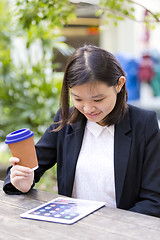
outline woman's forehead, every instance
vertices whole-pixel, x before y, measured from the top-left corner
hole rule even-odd
[[[107,86],[107,84],[100,82],[96,81],[98,82],[86,83],[81,85],[75,86],[71,88],[71,94],[75,96],[80,96],[84,94],[84,93],[91,94],[93,98],[94,97],[98,97],[103,95],[107,92],[108,92],[111,87]]]

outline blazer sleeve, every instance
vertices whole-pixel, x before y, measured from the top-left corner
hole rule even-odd
[[[143,163],[143,168],[140,193],[139,194],[139,201],[130,209],[131,211],[149,215],[160,217],[160,132],[156,115],[154,112],[151,117],[148,118],[145,128],[144,136],[145,140],[144,158]]]
[[[53,131],[55,128],[55,124],[52,124],[45,132],[41,138],[37,143],[35,146],[38,160],[38,165],[39,165],[38,169],[35,170],[35,182],[38,182],[45,171],[49,169],[55,165],[57,161],[57,132],[53,132]]]

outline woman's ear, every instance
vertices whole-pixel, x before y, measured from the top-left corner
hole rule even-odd
[[[121,91],[121,90],[126,81],[126,78],[123,76],[121,76],[118,80],[116,87],[117,94],[118,93]]]

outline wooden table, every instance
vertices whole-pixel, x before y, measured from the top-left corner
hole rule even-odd
[[[147,240],[160,240],[160,218],[152,217],[118,209],[113,209],[106,207],[104,207],[79,221],[71,225],[67,225],[56,223],[25,219],[20,218],[20,214],[30,209],[57,197],[57,195],[33,189],[30,193],[19,195],[7,195],[2,191],[3,181],[0,181],[0,240],[22,240],[29,239],[40,240],[51,239],[58,240],[62,239],[67,240],[69,239],[76,240],[80,239],[85,240],[95,239],[100,240],[128,240],[132,239]]]

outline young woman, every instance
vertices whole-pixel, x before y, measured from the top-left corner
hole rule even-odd
[[[136,212],[160,217],[160,132],[155,112],[140,109],[127,104],[126,78],[125,74],[116,58],[110,53],[98,47],[89,45],[80,48],[76,50],[69,60],[65,70],[61,94],[60,109],[57,113],[54,119],[54,123],[48,128],[36,145],[39,167],[34,173],[31,169],[17,165],[19,159],[11,157],[10,161],[12,165],[8,170],[7,176],[4,182],[4,191],[9,194],[18,194],[22,192],[28,192],[40,178],[46,170],[57,164],[57,172],[58,190],[59,194],[77,198],[101,201],[105,201],[107,206],[120,208]],[[70,109],[70,95],[74,106]]]

